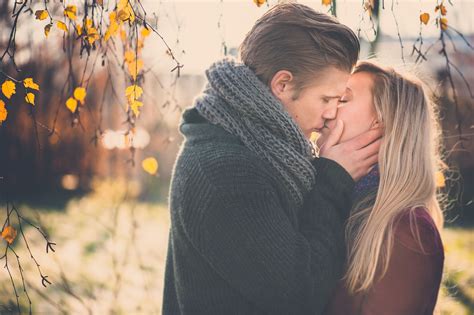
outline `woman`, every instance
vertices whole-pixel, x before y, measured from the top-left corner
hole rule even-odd
[[[436,303],[444,262],[444,253],[439,231],[443,224],[443,217],[436,195],[436,174],[439,164],[437,145],[438,128],[432,105],[420,81],[415,78],[400,74],[390,68],[385,68],[370,62],[359,62],[350,79],[336,118],[344,122],[344,131],[340,141],[345,141],[371,128],[384,126],[384,136],[379,155],[379,164],[355,185],[355,203],[346,227],[347,256],[346,271],[326,309],[326,315],[347,314],[419,315],[432,314]],[[318,145],[324,144],[324,140],[336,124],[336,120],[328,122],[318,141]]]

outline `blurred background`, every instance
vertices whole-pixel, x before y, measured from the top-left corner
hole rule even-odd
[[[134,18],[117,12],[123,22],[115,35],[107,40],[103,37],[112,30],[109,14],[123,2],[90,0],[82,1],[44,1],[16,1],[0,0],[0,82],[31,77],[39,86],[34,106],[26,103],[18,87],[15,95],[0,94],[8,115],[0,125],[0,219],[18,232],[11,243],[3,236],[0,249],[1,264],[5,266],[0,273],[0,314],[28,312],[31,306],[34,314],[160,314],[169,224],[167,197],[172,168],[182,140],[177,127],[183,110],[189,106],[205,85],[204,70],[214,61],[225,56],[237,56],[239,44],[258,18],[278,1],[229,0],[163,1],[154,0],[130,1]],[[429,84],[433,97],[438,101],[443,131],[444,158],[449,168],[440,182],[440,191],[445,197],[446,228],[443,234],[446,252],[446,267],[437,310],[441,314],[474,314],[474,50],[474,0],[440,1],[317,0],[300,2],[336,17],[359,34],[362,47],[361,58],[376,57],[383,62],[415,69]],[[133,113],[124,92],[132,83],[143,87],[139,117]],[[86,100],[73,111],[64,104],[80,85],[87,89]],[[127,51],[135,52],[133,61],[140,60],[142,64],[134,76]],[[78,6],[74,19],[64,13],[66,5]],[[58,19],[67,22],[67,33],[58,26]],[[46,9],[49,16],[43,20],[38,12]],[[144,19],[152,27],[151,34],[147,34]],[[44,31],[49,22],[53,25],[47,37]],[[83,22],[83,32],[76,31]],[[12,51],[12,33],[15,45]]]

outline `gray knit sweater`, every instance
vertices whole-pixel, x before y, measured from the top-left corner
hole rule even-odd
[[[348,215],[354,182],[348,173],[335,162],[325,159],[317,159],[313,163],[317,171],[316,186],[307,194],[303,207],[297,207],[292,201],[274,168],[243,145],[238,138],[205,120],[194,108],[184,112],[181,130],[185,139],[175,165],[170,192],[171,225],[164,285],[163,314],[320,314],[343,270],[344,254],[344,222]]]

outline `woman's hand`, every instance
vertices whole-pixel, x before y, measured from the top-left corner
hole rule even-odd
[[[372,168],[378,161],[378,154],[383,133],[382,128],[378,128],[372,129],[360,135],[341,143],[339,141],[343,133],[344,125],[342,120],[337,120],[335,128],[331,132],[326,141],[320,147],[319,156],[327,158],[335,161],[343,167],[351,176],[356,181],[369,173]]]

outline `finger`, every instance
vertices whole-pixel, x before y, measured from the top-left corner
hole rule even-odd
[[[379,152],[382,141],[381,139],[377,139],[377,140],[368,145],[369,146],[364,147],[357,151],[359,155],[362,159],[364,159],[378,153]]]
[[[378,153],[367,158],[363,163],[369,167],[369,172],[378,162]]]
[[[367,146],[378,139],[382,137],[382,129],[380,128],[376,128],[378,129],[373,129],[366,132],[356,137],[351,140],[349,140],[353,146],[352,150],[358,150]]]
[[[344,127],[343,121],[341,120],[337,120],[334,129],[332,130],[323,146],[325,147],[323,148],[328,148],[333,146],[337,144],[339,141],[342,135]]]

